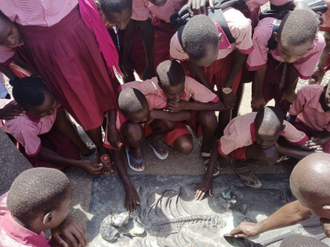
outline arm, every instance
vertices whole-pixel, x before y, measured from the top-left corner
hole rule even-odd
[[[232,88],[234,82],[238,74],[242,68],[246,60],[247,56],[247,55],[240,52],[236,49],[234,52],[234,60],[232,61],[235,61],[232,66],[228,76],[227,80],[223,86],[223,87],[227,87]],[[228,94],[226,94],[222,93],[221,89],[218,89],[218,91],[221,91],[222,98],[226,108],[230,109],[234,107],[235,106],[236,98],[232,92]]]
[[[68,118],[65,110],[61,110],[63,111],[58,112],[56,118],[55,124],[58,130],[66,136],[80,151],[83,155],[89,152],[89,148],[86,145],[82,140],[75,129],[74,129],[73,125],[69,120]]]
[[[137,192],[131,182],[127,174],[125,164],[119,150],[112,150],[111,155],[111,159],[114,163],[121,179],[124,185],[126,193],[125,198],[125,206],[126,210],[130,213],[132,213],[134,208],[136,212],[137,210],[137,206],[139,203],[139,197]]]
[[[1,109],[0,110],[0,119],[8,120],[13,119],[14,119],[18,116],[22,116],[25,112],[23,108],[15,103],[15,101],[12,101],[6,105]]]
[[[102,170],[102,164],[95,163],[91,162],[86,162],[79,160],[70,159],[63,157],[55,152],[46,148],[42,147],[41,148],[39,154],[38,153],[37,158],[54,163],[54,164],[78,167],[84,170],[90,174],[93,175],[100,175]]]
[[[112,110],[107,113],[108,115],[107,125],[108,131],[108,137],[107,137],[109,142],[112,146],[117,148],[121,148],[122,144],[122,142],[120,134],[116,126],[117,110]]]
[[[301,148],[299,149],[291,146],[282,146],[278,144],[277,143],[278,152],[281,154],[287,155],[294,158],[299,159],[299,160],[313,153],[315,153],[315,149],[311,147],[312,148],[306,147],[308,148],[305,148],[306,144],[297,147]]]
[[[324,32],[324,36],[326,45],[322,52],[317,66],[313,74],[311,80],[310,78],[309,84],[320,84],[322,81],[324,74],[324,70],[325,64],[330,52],[330,32]]]
[[[195,63],[189,60],[188,61],[188,62],[190,66],[193,71],[197,76],[199,81],[200,82],[206,87],[212,91],[213,90],[210,85],[204,71],[204,67],[197,66]]]
[[[267,65],[264,65],[264,66],[255,72],[255,91],[252,99],[251,106],[253,111],[257,111],[261,108],[266,105],[266,103],[263,96],[263,83],[267,69]]]
[[[284,206],[278,210],[268,218],[262,221],[257,223],[245,222],[240,223],[235,229],[229,233],[236,236],[234,237],[252,237],[262,233],[270,230],[284,227],[296,224],[309,218],[313,215],[310,210],[302,206],[299,201],[294,201]]]
[[[284,92],[281,98],[280,102],[282,102],[284,100],[290,103],[296,98],[295,89],[298,79],[298,75],[293,67],[292,65],[292,67],[289,74],[288,83],[287,87]]]
[[[5,75],[11,80],[17,79],[18,77],[12,70],[9,66],[4,66],[0,64],[0,72],[1,72]]]
[[[204,102],[194,102],[182,100],[178,101],[180,102],[170,101],[168,101],[167,105],[169,110],[172,112],[179,112],[183,110],[188,110],[207,111],[221,111],[225,109],[226,109],[223,102],[220,100],[219,99],[216,103],[212,102],[202,103]]]
[[[136,33],[137,22],[135,20],[131,19],[125,30],[124,40],[125,40],[123,48],[122,67],[123,72],[125,76],[128,76],[130,71],[134,69],[132,65],[130,64],[129,63],[129,56],[132,46]]]
[[[144,71],[143,72],[143,80],[150,79],[154,76],[153,63],[153,57],[154,37],[154,31],[153,27],[151,23],[151,19],[149,18],[145,21],[139,21],[138,23],[141,29],[141,36],[146,56],[146,67]]]
[[[175,112],[175,113],[165,111],[161,110],[151,110],[149,114],[151,119],[157,119],[170,121],[175,122],[183,121],[187,120],[191,118],[191,113],[188,111]]]
[[[294,124],[297,117],[297,115],[293,115],[289,114],[288,115],[286,120],[293,125]]]

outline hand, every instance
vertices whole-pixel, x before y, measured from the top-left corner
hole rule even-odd
[[[101,163],[89,162],[81,161],[79,167],[83,169],[83,170],[91,175],[101,175],[103,169],[103,165]]]
[[[13,101],[9,103],[1,109],[0,110],[0,119],[9,120],[14,119],[18,116],[22,116],[25,112],[21,106],[18,105],[17,106],[15,101]]]
[[[309,140],[305,142],[307,143],[305,143],[299,147],[302,149],[308,151],[322,151],[323,149],[323,144],[321,145],[317,143],[312,139]]]
[[[204,178],[200,183],[196,189],[195,196],[194,196],[196,200],[202,200],[207,192],[209,193],[210,197],[212,197],[212,178]]]
[[[150,109],[148,118],[144,125],[144,129],[145,128],[152,123],[155,118],[154,117],[154,113],[157,111],[155,110],[151,110]]]
[[[110,144],[110,145],[119,149],[122,147],[122,142],[120,134],[116,127],[109,127],[108,130],[108,135],[107,137]]]
[[[317,145],[322,146],[329,140],[329,137],[322,138],[320,137],[315,137],[313,136],[309,139],[312,141]]]
[[[235,106],[236,98],[234,94],[232,93],[234,92],[232,92],[228,94],[224,94],[222,91],[221,93],[221,97],[225,106],[227,109],[231,109]]]
[[[258,110],[266,105],[266,103],[263,97],[264,96],[258,96],[254,95],[251,102],[251,107],[254,112],[258,111]]]
[[[183,110],[187,110],[185,109],[186,107],[186,101],[182,100],[179,101],[167,100],[167,106],[171,113],[172,112],[179,112]]]
[[[235,236],[236,237],[253,237],[259,234],[259,225],[258,223],[246,222],[241,222],[237,227],[230,232],[230,234]]]
[[[88,243],[86,231],[82,225],[75,218],[68,216],[58,227],[51,229],[52,236],[51,241],[56,241],[56,242],[64,247],[68,247],[71,246],[76,247],[80,247],[78,246],[84,247],[88,245]]]
[[[317,67],[316,67],[315,71],[314,71],[312,76],[308,83],[309,85],[320,84],[322,81],[324,74],[324,70]]]
[[[323,229],[324,233],[327,237],[330,237],[330,219],[324,218],[320,218],[320,222]]]
[[[137,207],[139,203],[139,197],[137,192],[133,186],[127,189],[126,188],[125,203],[125,208],[131,215],[133,211],[134,208],[136,212],[137,211]]]
[[[155,76],[155,74],[153,68],[148,66],[147,68],[146,66],[143,72],[142,79],[145,80],[150,79]]]
[[[294,101],[296,97],[296,92],[295,94],[294,90],[290,89],[291,90],[285,90],[281,98],[280,102],[281,104],[283,100],[288,101],[286,102],[292,103]]]
[[[209,3],[211,9],[215,8],[214,7],[214,0],[189,0],[188,3],[188,5],[191,10],[191,16],[194,15],[202,14],[206,14],[206,6],[205,8],[206,3]]]

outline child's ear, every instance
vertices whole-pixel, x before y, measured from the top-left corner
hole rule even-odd
[[[219,42],[221,42],[223,38],[222,32],[221,34],[220,32],[218,36],[219,38]]]
[[[46,227],[47,226],[52,223],[53,217],[52,212],[50,212],[46,214],[43,218],[43,223]]]
[[[278,40],[278,33],[276,32],[274,32],[273,35],[275,39],[276,42],[280,42]]]

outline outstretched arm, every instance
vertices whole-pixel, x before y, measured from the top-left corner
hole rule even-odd
[[[172,101],[168,101],[167,106],[168,104],[168,109],[172,112],[179,112],[183,110],[187,110],[206,111],[221,111],[225,109],[224,103],[219,99],[217,102],[205,102],[207,103],[201,102],[194,102],[182,100],[178,101],[180,102]]]
[[[170,121],[175,122],[183,121],[187,120],[191,118],[191,114],[189,111],[171,112],[160,110],[151,110],[150,113],[150,118],[153,119],[157,119]]]
[[[318,65],[313,73],[312,77],[309,81],[309,84],[321,84],[324,74],[324,70],[325,64],[330,52],[330,32],[324,32],[324,36],[326,44],[325,48],[323,50],[319,59]]]
[[[253,111],[257,111],[261,108],[266,105],[265,98],[264,100],[263,93],[263,84],[265,76],[267,69],[267,65],[264,65],[264,66],[255,72],[255,89],[251,103],[251,107]]]
[[[245,222],[240,223],[237,227],[230,232],[231,235],[235,235],[235,237],[252,237],[262,233],[270,230],[284,227],[296,224],[309,218],[313,215],[312,214],[309,209],[302,206],[299,201],[294,201],[284,206],[278,210],[268,218],[262,221],[257,223]]]

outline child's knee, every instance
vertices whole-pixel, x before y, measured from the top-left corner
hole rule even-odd
[[[142,126],[139,124],[132,123],[128,122],[126,122],[122,127],[122,132],[123,136],[129,139],[134,142],[140,141],[144,136],[144,132]]]
[[[214,111],[203,111],[200,117],[201,118],[200,120],[203,126],[204,126],[210,129],[216,129],[217,127],[217,119],[215,115]]]
[[[168,121],[164,120],[163,123],[164,132],[166,131],[170,131],[174,129],[175,127],[175,122],[171,121]]]
[[[173,143],[173,146],[180,152],[184,154],[190,154],[193,150],[193,143],[190,135],[190,137],[184,135],[180,137]]]

